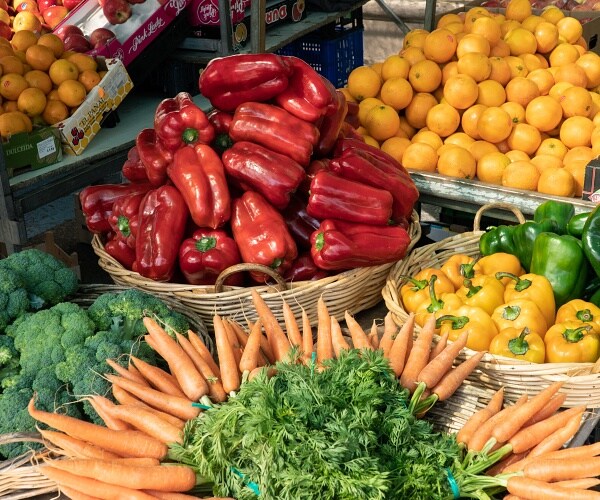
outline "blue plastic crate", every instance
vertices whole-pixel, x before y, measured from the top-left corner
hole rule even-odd
[[[318,32],[312,33],[295,41],[279,50],[279,54],[299,57],[305,61],[318,72],[332,82],[336,88],[343,87],[347,82],[349,73],[356,67],[363,65],[363,29],[361,25],[347,29],[341,29],[332,36],[322,37]]]

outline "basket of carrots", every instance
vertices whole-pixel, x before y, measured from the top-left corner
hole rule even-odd
[[[474,387],[496,390],[503,385],[507,398],[514,402],[525,392],[536,391],[554,381],[564,381],[563,407],[571,407],[584,404],[600,408],[600,376],[599,372],[600,308],[581,298],[574,298],[562,304],[554,299],[552,282],[543,273],[537,274],[533,266],[527,273],[518,256],[505,252],[487,252],[484,246],[489,245],[491,236],[504,238],[492,232],[518,228],[523,231],[534,227],[535,221],[526,221],[521,212],[512,205],[495,203],[482,206],[475,216],[473,230],[415,249],[407,258],[393,266],[382,293],[386,305],[397,325],[404,323],[411,312],[416,314],[416,331],[420,329],[427,314],[434,312],[437,318],[436,340],[453,341],[463,332],[470,332],[466,352],[486,351],[477,370],[469,378]],[[482,215],[490,209],[505,209],[513,212],[519,224],[480,229]],[[569,335],[577,337],[581,343],[566,339]],[[579,320],[582,311],[586,312],[585,320]]]

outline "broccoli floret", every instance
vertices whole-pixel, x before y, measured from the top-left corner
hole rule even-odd
[[[31,306],[36,309],[46,306],[58,304],[77,291],[79,285],[78,278],[75,272],[54,256],[38,249],[28,249],[15,253],[0,261],[0,268],[12,270],[20,276],[29,295]]]
[[[0,267],[0,333],[4,332],[11,323],[30,309],[30,302],[24,281],[19,274],[10,269],[5,269]]]
[[[27,406],[33,394],[32,388],[20,388],[17,384],[0,395],[0,434],[4,434],[16,432],[31,432],[35,431],[35,421],[28,415]],[[6,458],[13,458],[23,453],[32,448],[40,448],[40,446],[30,442],[18,442],[0,446],[0,455]]]
[[[130,289],[117,293],[110,292],[100,295],[88,309],[88,313],[96,325],[98,330],[109,330],[114,329],[118,326],[125,338],[135,339],[148,332],[142,322],[144,315],[155,315],[166,325],[165,329],[170,332],[175,331],[182,333],[186,332],[191,327],[185,316],[171,309],[160,299],[148,293],[135,289]]]
[[[0,335],[0,387],[4,390],[15,385],[18,379],[18,375],[20,371],[19,355],[14,346],[14,341],[12,338],[5,335]]]

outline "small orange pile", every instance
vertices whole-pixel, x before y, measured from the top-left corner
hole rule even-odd
[[[581,196],[586,164],[600,154],[600,55],[587,50],[581,23],[554,6],[546,7],[539,15],[533,14],[530,0],[510,0],[505,11],[493,12],[479,5],[459,14],[451,13],[443,15],[432,33],[418,28],[405,35],[402,51],[370,66],[362,66],[353,70],[343,91],[349,101],[359,102],[360,132],[368,143],[379,147],[399,160],[407,169],[434,172],[454,177],[480,180],[484,182],[560,196]]]
[[[5,137],[18,133],[31,131],[34,125],[53,125],[69,117],[85,99],[87,95],[100,81],[105,72],[99,70],[96,59],[86,54],[66,51],[60,38],[52,33],[40,34],[26,30],[16,31],[10,41],[0,37],[0,136]]]

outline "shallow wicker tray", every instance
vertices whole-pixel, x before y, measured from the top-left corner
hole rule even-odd
[[[223,280],[233,272],[248,270],[254,268],[246,264],[241,264],[224,271],[214,286],[208,286],[160,282],[145,278],[138,273],[126,269],[107,253],[99,236],[94,234],[91,245],[99,259],[99,266],[108,273],[116,284],[133,287],[161,296],[177,300],[198,314],[210,329],[212,325],[212,319],[215,314],[236,319],[247,319],[254,320],[258,317],[252,304],[251,289],[258,291],[279,320],[283,323],[282,298],[290,305],[295,315],[299,318],[303,307],[312,322],[316,321],[316,308],[318,299],[322,295],[331,315],[341,320],[346,310],[353,314],[371,307],[381,301],[381,290],[394,263],[354,269],[318,280],[287,283],[268,268],[261,266],[259,270],[269,272],[277,281],[277,285],[264,285],[252,287],[234,287],[222,286]],[[421,237],[421,229],[418,214],[413,210],[409,228],[409,233],[411,240],[407,255]]]
[[[535,394],[550,383],[556,381],[566,382],[560,392],[568,393],[564,406],[568,407],[584,405],[590,408],[600,408],[600,374],[595,372],[597,367],[592,363],[550,363],[536,364],[501,356],[486,354],[480,363],[478,369],[469,377],[474,385],[487,390],[496,390],[504,385],[506,398],[513,401],[525,392]],[[394,265],[391,269],[382,293],[386,305],[398,325],[402,325],[408,316],[398,292],[404,283],[402,276],[412,276],[422,269],[430,267],[439,268],[450,256],[460,253],[475,257],[479,255],[479,238],[485,231],[479,229],[481,217],[485,211],[498,208],[512,211],[521,223],[525,220],[521,212],[512,205],[503,203],[495,203],[482,206],[474,217],[474,231],[460,234],[413,250],[409,256]],[[475,352],[465,348],[464,356],[470,356]],[[416,325],[416,333],[421,329]]]

